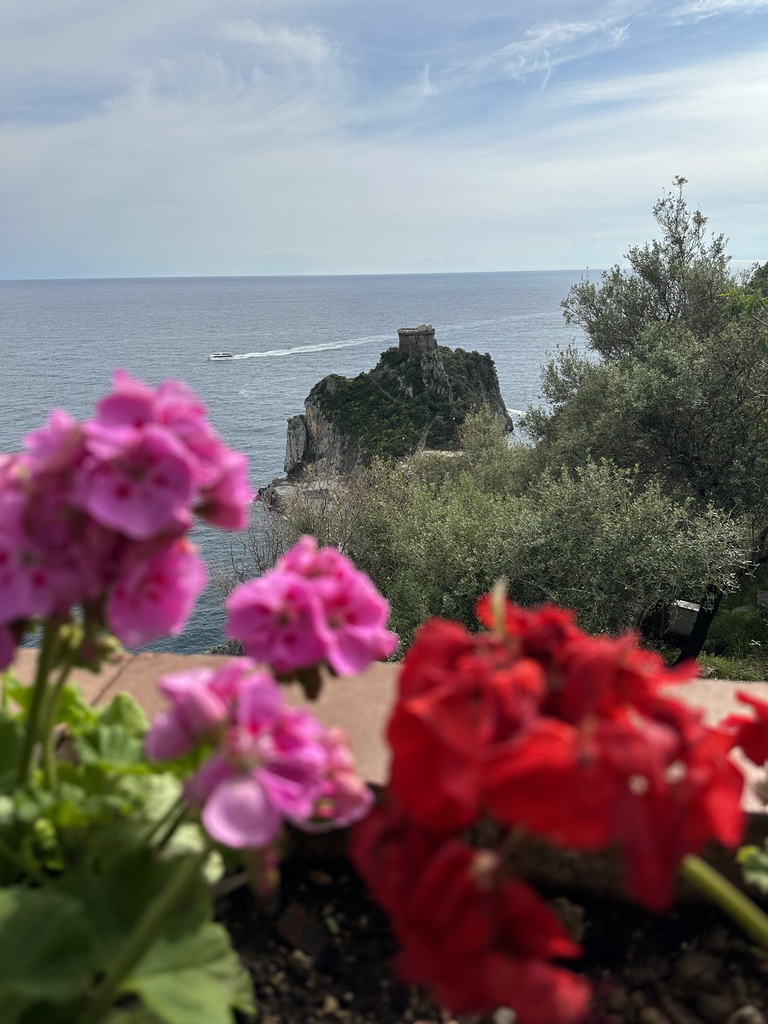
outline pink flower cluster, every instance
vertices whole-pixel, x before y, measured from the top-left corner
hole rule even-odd
[[[285,818],[308,831],[345,826],[363,817],[368,811],[373,797],[355,772],[346,740],[339,729],[325,730],[311,714],[284,706],[281,689],[273,677],[248,658],[232,659],[220,669],[200,668],[162,678],[159,686],[172,705],[155,719],[147,738],[146,750],[150,759],[160,761],[176,758],[207,744],[211,754],[186,784],[186,795],[192,804],[202,807],[201,818],[206,831],[218,842],[237,849],[262,849],[274,840]]]
[[[206,582],[206,569],[186,537],[194,512],[226,530],[244,527],[251,498],[245,457],[226,448],[206,419],[204,406],[183,383],[168,380],[155,390],[120,370],[114,377],[114,390],[99,403],[95,418],[80,424],[63,411],[54,411],[44,427],[26,437],[24,452],[1,458],[0,473],[0,663],[9,663],[17,634],[27,621],[67,613],[75,604],[83,607],[89,620],[105,621],[124,643],[137,647],[163,634],[180,632]]]
[[[242,642],[247,654],[258,660],[268,661],[279,675],[325,662],[339,675],[354,675],[364,670],[371,662],[389,656],[397,646],[397,636],[386,628],[390,607],[365,574],[357,570],[350,560],[333,547],[319,547],[313,537],[305,536],[265,575],[237,588],[227,602],[229,636]]]

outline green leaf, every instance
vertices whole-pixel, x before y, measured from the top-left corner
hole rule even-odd
[[[233,1024],[232,1007],[253,1013],[254,1005],[247,975],[230,944],[228,933],[220,924],[206,923],[194,932],[173,937],[163,936],[155,942],[123,986],[123,990],[138,995],[150,1010],[166,1024]]]
[[[131,732],[138,736],[144,736],[149,726],[148,720],[144,711],[134,698],[128,692],[119,692],[110,702],[97,710],[101,722],[106,725],[121,725]]]
[[[743,846],[737,853],[737,861],[741,865],[744,878],[747,883],[753,885],[763,893],[768,895],[768,840],[766,840],[762,849],[756,846]]]
[[[27,710],[31,702],[32,694],[34,687],[28,684],[24,684],[16,677],[10,673],[5,673],[2,678],[3,690],[3,701],[4,707],[9,700],[23,710]]]
[[[106,769],[141,772],[150,770],[144,761],[144,739],[132,730],[120,724],[105,724],[100,721],[96,728],[75,738],[74,743],[76,751],[84,764],[95,765]]]
[[[17,783],[18,769],[25,730],[22,722],[3,711],[0,715],[0,792],[11,792]]]
[[[106,1024],[162,1024],[159,1018],[153,1014],[145,1007],[138,1006],[133,1008],[121,1009],[114,1012],[107,1018]]]
[[[92,932],[99,936],[97,967],[104,968],[117,956],[146,907],[152,904],[182,863],[182,857],[160,861],[153,850],[142,848],[119,854],[110,863],[98,865],[98,873],[89,869],[67,873],[56,883],[56,891],[75,899],[81,905]],[[202,878],[195,885],[190,887],[185,898],[165,919],[163,935],[191,934],[211,918],[211,897],[209,887]]]
[[[77,735],[74,740],[75,749],[83,763],[123,772],[146,772],[150,770],[144,758],[144,744],[148,723],[144,712],[129,693],[118,693],[113,700],[97,712],[97,724],[92,728]]]
[[[67,684],[60,691],[58,701],[56,719],[56,724],[66,724],[72,733],[76,735],[94,727],[98,720],[98,715],[85,698],[80,687],[74,684]]]
[[[165,771],[140,776],[128,775],[122,777],[118,780],[117,791],[128,799],[133,807],[140,810],[143,818],[149,824],[156,822],[163,818],[178,800],[182,792],[182,784],[176,776]]]
[[[14,887],[0,890],[0,1003],[3,1015],[3,1024],[15,1024],[22,1010],[36,1002],[63,1002],[74,998],[89,985],[92,977],[95,945],[78,900],[56,892]]]

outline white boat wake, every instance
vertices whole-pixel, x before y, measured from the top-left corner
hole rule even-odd
[[[302,345],[288,348],[238,354],[234,355],[233,359],[248,359],[272,357],[283,357],[309,353],[338,350],[362,346],[388,339],[391,335],[378,335],[335,342],[327,342],[309,345]]]

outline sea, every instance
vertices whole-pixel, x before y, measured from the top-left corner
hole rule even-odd
[[[169,376],[183,380],[205,401],[211,421],[227,445],[248,455],[254,489],[283,474],[287,419],[300,411],[311,386],[330,373],[352,377],[374,367],[382,350],[397,344],[397,328],[432,323],[439,344],[490,354],[495,362],[503,396],[514,420],[527,406],[540,403],[540,373],[547,356],[570,344],[584,345],[580,331],[565,324],[559,303],[586,272],[572,270],[457,274],[8,281],[0,282],[0,452],[18,451],[25,433],[42,425],[52,408],[63,408],[79,419],[91,415],[95,402],[109,390],[113,370],[121,367],[154,386]],[[225,639],[221,591],[210,585],[182,634],[155,642],[149,649],[190,653],[206,651]],[[210,566],[226,567],[239,550],[239,538],[200,524],[192,535]],[[233,360],[209,361],[208,354],[218,351],[233,352]]]

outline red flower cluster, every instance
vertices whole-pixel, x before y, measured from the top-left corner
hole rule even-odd
[[[597,850],[616,843],[621,849],[629,893],[650,909],[661,910],[670,904],[677,867],[685,854],[698,852],[712,839],[733,847],[743,834],[742,775],[728,755],[738,742],[768,756],[768,704],[762,709],[759,725],[741,718],[718,729],[706,726],[697,712],[662,693],[663,687],[690,677],[690,670],[669,670],[660,657],[639,649],[633,638],[590,637],[577,628],[571,615],[552,606],[530,611],[505,602],[494,615],[495,601],[489,595],[478,604],[478,616],[491,631],[473,635],[457,624],[433,618],[423,626],[402,667],[398,700],[387,730],[394,757],[386,804],[358,827],[353,852],[358,868],[391,917],[403,950],[399,965],[404,977],[424,983],[455,1013],[487,1012],[499,1005],[512,1005],[522,1024],[577,1021],[587,1006],[586,987],[571,974],[548,963],[549,958],[578,954],[537,896],[520,882],[504,881],[499,863],[491,874],[477,871],[490,852],[471,850],[456,835],[488,816],[506,828],[521,828],[570,849]]]
[[[436,999],[456,1014],[488,1013],[500,1006],[513,1006],[524,1024],[552,1024],[578,1021],[584,1014],[589,996],[588,984],[575,975],[550,963],[548,958],[577,956],[581,949],[566,936],[558,920],[533,890],[520,881],[504,880],[501,860],[491,852],[472,848],[460,840],[423,829],[392,805],[376,809],[353,833],[353,858],[364,873],[374,897],[391,916],[402,950],[395,965],[406,982],[426,985]]]

